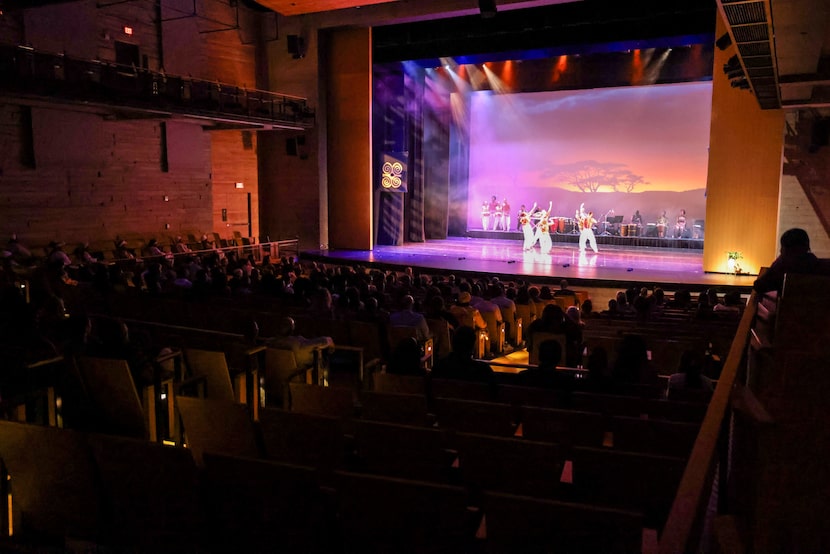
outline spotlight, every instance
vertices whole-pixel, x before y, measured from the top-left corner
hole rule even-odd
[[[716,41],[715,44],[721,51],[725,50],[732,44],[732,40],[728,32],[719,37]]]

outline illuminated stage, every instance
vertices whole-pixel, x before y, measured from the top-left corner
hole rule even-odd
[[[631,247],[601,244],[598,255],[591,252],[580,255],[576,245],[555,243],[551,254],[542,255],[538,248],[523,253],[521,240],[480,239],[467,237],[428,241],[424,243],[408,243],[402,246],[377,246],[371,251],[334,250],[301,252],[301,258],[323,262],[397,268],[412,267],[416,272],[496,275],[507,279],[519,277],[540,284],[556,284],[564,277],[574,284],[585,286],[621,288],[632,284],[647,285],[656,284],[668,290],[683,288],[698,291],[715,286],[722,290],[736,288],[743,292],[749,292],[755,276],[704,273],[702,269],[702,250],[685,248]]]

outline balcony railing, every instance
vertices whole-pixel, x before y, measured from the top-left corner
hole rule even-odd
[[[60,54],[41,52],[25,46],[0,45],[0,94],[38,98],[52,101],[73,102],[170,114],[189,115],[225,122],[234,122],[256,126],[303,129],[314,127],[315,111],[308,106],[305,98],[241,87],[235,85],[176,75],[97,60],[87,60]]]

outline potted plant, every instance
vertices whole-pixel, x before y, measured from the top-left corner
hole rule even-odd
[[[727,251],[727,262],[728,272],[737,274],[742,272],[742,270],[738,261],[744,257],[740,251]]]

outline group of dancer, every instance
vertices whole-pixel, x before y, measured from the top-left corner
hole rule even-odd
[[[528,251],[533,249],[538,242],[542,254],[550,253],[552,249],[552,239],[550,235],[550,229],[555,223],[555,219],[551,217],[553,203],[550,201],[548,210],[537,210],[536,202],[528,212],[523,204],[519,213],[519,225],[524,237],[523,250]],[[598,253],[597,242],[594,234],[593,227],[597,222],[592,211],[585,212],[583,202],[575,214],[575,222],[580,232],[579,245],[579,252],[583,254],[589,245],[594,253]]]

